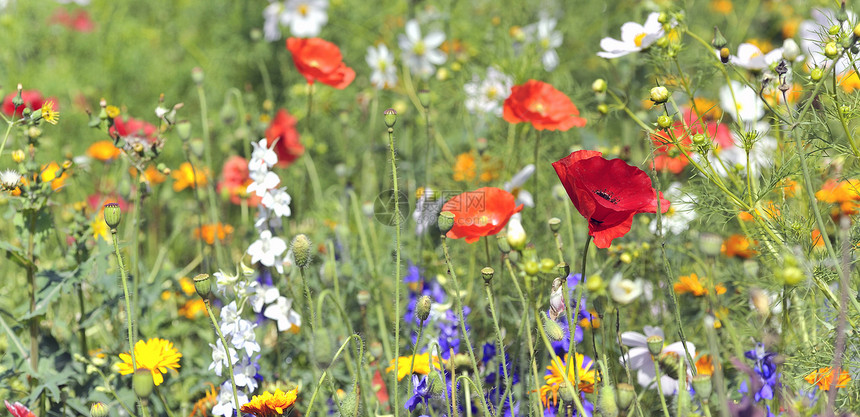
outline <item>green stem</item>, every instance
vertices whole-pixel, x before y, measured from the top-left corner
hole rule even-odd
[[[671,417],[668,409],[662,389],[661,374],[659,366],[656,359],[654,355],[650,355],[655,368],[656,376],[657,390],[657,394],[660,400],[662,409],[665,417]]]
[[[318,383],[313,393],[306,411],[303,415],[308,416],[313,416],[311,412],[317,395],[324,379],[327,375],[328,371],[349,343],[355,339],[358,339],[359,349],[359,357],[364,358],[363,344],[359,335],[353,334],[343,343],[332,359],[331,363],[318,379]]]
[[[211,171],[214,167],[212,154],[214,145],[210,133],[207,115],[208,111],[207,102],[204,89],[202,83],[197,83],[197,90],[200,105],[201,123],[202,132],[205,145],[204,147],[205,151],[206,165]],[[207,182],[209,206],[209,212],[210,222],[215,229],[213,247],[215,254],[216,261],[219,266],[223,263],[221,254],[223,251],[217,231],[218,221],[217,205],[214,178],[208,178]],[[196,178],[194,187],[197,187]]]
[[[169,417],[175,417],[168,404],[164,396],[158,388],[156,385],[155,390],[155,391],[165,410],[168,416]]]
[[[592,237],[590,234],[586,240],[582,254],[580,283],[577,286],[577,291],[574,310],[571,310],[571,304],[569,298],[569,292],[567,282],[567,277],[562,277],[562,281],[563,297],[565,305],[568,327],[570,333],[568,353],[575,357],[576,347],[576,343],[574,335],[577,323],[573,320],[574,311],[577,316],[580,308],[580,303],[585,285],[586,275],[587,257]],[[575,378],[579,382],[578,367],[568,361],[565,372],[569,373],[571,365],[573,366]],[[578,385],[574,385],[574,389],[577,395],[579,394]]]
[[[14,126],[15,122],[11,120],[7,120],[7,128],[4,135],[2,143],[0,143],[0,157],[2,157],[3,151],[12,128]]]
[[[569,371],[565,370],[560,372],[566,387],[559,389],[567,389],[571,390],[573,400],[579,415],[583,417],[586,413],[579,397],[578,384],[579,380],[577,375],[575,377],[577,384],[574,384],[569,380]],[[559,367],[562,362],[555,353],[555,352],[545,332],[543,324],[540,321],[540,315],[535,307],[533,312],[535,317],[538,332],[547,350],[552,355],[552,363]],[[568,352],[568,362],[577,362],[576,353],[574,352]]]
[[[241,407],[239,400],[237,387],[235,381],[232,360],[230,354],[230,349],[219,326],[216,318],[212,310],[211,305],[209,300],[205,298],[204,302],[207,312],[215,330],[225,350],[232,389],[235,405],[236,414],[241,414],[240,411]]]
[[[387,129],[389,142],[390,159],[392,174],[394,201],[395,239],[395,278],[394,282],[395,290],[395,325],[394,329],[395,335],[394,357],[395,363],[395,370],[399,369],[398,363],[399,359],[400,327],[400,297],[401,275],[401,215],[399,201],[399,191],[396,162],[396,156],[394,140],[394,131],[392,126]],[[398,372],[394,372],[393,378],[394,384],[394,413],[395,417],[399,416],[399,381],[397,377]]]
[[[537,130],[536,135],[536,140],[534,146],[534,162],[535,168],[533,178],[533,190],[539,190],[539,185],[538,178],[540,170],[539,159],[539,155],[540,145],[542,134],[542,130]],[[538,222],[538,204],[537,204],[540,192],[535,192],[533,195],[534,210],[533,211],[533,220],[536,225]]]
[[[509,258],[505,256],[505,264],[520,300],[523,307],[523,319],[527,332],[527,341],[529,350],[530,362],[532,370],[532,376],[534,380],[534,385],[538,386],[539,377],[535,357],[534,344],[532,336],[531,327],[527,322],[529,321],[529,306],[518,282],[516,276]],[[543,402],[540,399],[539,395],[537,395],[537,401],[540,412],[540,416],[544,414]]]
[[[135,357],[133,338],[133,322],[132,318],[133,314],[131,308],[131,303],[128,288],[127,275],[119,249],[117,232],[115,228],[111,229],[112,239],[119,268],[121,272],[121,276],[126,310],[127,326],[127,333],[133,370],[137,371],[137,365]]]
[[[414,367],[415,356],[417,355],[423,333],[424,324],[424,320],[422,320],[419,329],[415,345],[413,349],[413,353],[410,362],[409,373],[412,374]],[[432,356],[430,359],[431,363],[433,362]]]
[[[497,337],[498,348],[498,352],[500,352],[505,383],[505,390],[500,397],[501,403],[497,409],[501,409],[504,402],[504,393],[508,393],[509,404],[512,408],[514,404],[513,396],[511,390],[511,381],[508,376],[506,355],[505,354],[505,347],[495,309],[495,304],[493,292],[491,285],[485,285],[485,289],[487,294],[490,310],[495,332]]]

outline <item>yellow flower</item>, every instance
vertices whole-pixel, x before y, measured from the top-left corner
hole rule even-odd
[[[205,185],[207,182],[207,174],[205,169],[193,168],[191,164],[187,162],[185,162],[180,165],[179,169],[172,172],[171,175],[175,180],[173,186],[174,191],[179,191],[183,190],[189,186],[193,188],[197,185]]]
[[[41,117],[47,122],[56,125],[59,119],[59,112],[53,109],[54,103],[49,100],[44,103],[41,109]]]
[[[110,105],[105,108],[106,113],[109,118],[113,119],[117,118],[120,114],[120,110],[117,106]]]
[[[183,292],[187,297],[196,293],[193,281],[186,277],[182,277],[179,281],[180,287]]]
[[[106,242],[111,243],[110,236],[110,230],[104,220],[102,216],[97,216],[95,221],[92,224],[93,235],[94,239],[98,240],[100,238]]]
[[[557,404],[558,400],[558,392],[560,385],[564,383],[564,372],[567,367],[566,363],[569,359],[569,354],[565,354],[563,363],[560,358],[556,357],[554,361],[547,369],[550,373],[544,376],[545,381],[545,385],[540,388],[540,397],[545,407],[549,407],[550,394],[551,394],[553,405]],[[580,391],[590,393],[594,392],[594,384],[599,381],[596,371],[592,369],[593,361],[588,359],[586,363],[586,358],[583,354],[576,353],[576,370],[572,365],[568,371],[568,380],[572,383],[577,383]],[[578,374],[580,381],[575,381]]]
[[[135,359],[138,369],[146,369],[151,372],[155,386],[159,385],[163,382],[163,378],[162,374],[166,373],[168,369],[176,370],[180,367],[179,361],[182,356],[174,347],[172,343],[165,339],[153,338],[145,342],[141,340],[137,342],[134,348]],[[130,353],[120,353],[119,357],[123,362],[118,364],[119,373],[125,376],[134,372]]]
[[[708,294],[708,289],[703,286],[698,277],[697,274],[690,274],[692,275],[679,277],[679,282],[674,284],[674,291],[678,294],[690,293],[695,296],[703,296]],[[715,292],[718,294],[722,294],[726,292],[726,288],[721,284],[715,284]]]
[[[52,162],[43,166],[40,176],[42,182],[50,182],[53,190],[56,190],[63,186],[68,175],[56,162]],[[63,172],[58,176],[58,172]]]
[[[271,417],[283,415],[295,402],[297,398],[298,388],[285,392],[278,389],[273,394],[267,391],[260,395],[252,397],[251,401],[241,406],[240,412],[252,414],[258,417]]]
[[[429,352],[414,356],[414,365],[411,373],[409,369],[412,357],[403,356],[397,359],[398,370],[397,371],[397,379],[400,380],[404,377],[412,373],[426,375],[430,373],[430,363],[431,361]],[[441,364],[445,363],[444,359],[434,356],[433,359],[433,364],[436,369],[442,369]],[[390,372],[395,369],[395,360],[391,360],[390,365],[386,370],[386,373]]]

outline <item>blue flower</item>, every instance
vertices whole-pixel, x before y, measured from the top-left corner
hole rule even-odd
[[[420,377],[417,375],[412,375],[413,395],[404,404],[405,408],[411,412],[415,410],[419,404],[424,404],[425,407],[428,407],[428,401],[431,394],[429,385],[426,376]]]
[[[755,349],[745,352],[745,357],[755,362],[753,370],[760,380],[762,387],[755,393],[754,400],[759,403],[762,399],[769,400],[774,399],[774,391],[779,381],[779,375],[776,371],[776,365],[773,360],[777,353],[766,351],[763,344],[758,343]],[[747,393],[748,389],[746,381],[742,381],[738,391],[741,393]]]

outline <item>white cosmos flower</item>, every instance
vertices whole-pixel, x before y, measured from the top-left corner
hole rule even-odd
[[[473,78],[472,82],[465,84],[464,89],[466,95],[465,106],[470,113],[488,114],[492,114],[498,117],[502,117],[503,107],[502,105],[504,100],[510,93],[513,83],[512,78],[492,67],[488,67],[486,78],[482,81],[476,74]]]
[[[612,299],[620,304],[625,305],[631,303],[643,294],[643,281],[640,277],[633,280],[622,278],[622,274],[618,271],[610,281],[608,287]]]
[[[276,258],[280,257],[287,249],[287,245],[285,241],[278,237],[273,237],[271,231],[265,229],[260,235],[259,239],[250,245],[247,251],[252,257],[251,263],[259,262],[265,266],[270,267],[274,266],[276,262]]]
[[[327,22],[328,18],[327,14],[328,0],[286,0],[283,11],[280,16],[281,25],[288,26],[292,35],[298,37],[313,37],[318,36],[323,27]]]
[[[596,53],[598,56],[609,59],[616,58],[632,53],[641,51],[651,45],[664,34],[663,27],[659,20],[659,13],[654,12],[649,14],[644,25],[634,22],[627,22],[621,26],[621,40],[607,37],[601,40],[600,46],[604,51]]]
[[[751,70],[759,71],[769,67],[771,65],[776,63],[782,58],[783,52],[783,48],[777,48],[765,54],[755,45],[748,43],[741,43],[738,47],[736,56],[731,56],[730,59],[732,63],[743,68]]]
[[[736,121],[748,124],[755,123],[765,115],[764,105],[757,92],[748,86],[736,81],[731,81],[731,88],[727,85],[722,87],[719,94],[720,98],[720,103],[723,110],[733,116]]]
[[[394,56],[384,44],[381,44],[376,47],[370,46],[367,48],[366,61],[373,71],[370,80],[372,85],[378,89],[393,88],[397,83],[398,79],[394,62]]]
[[[557,19],[542,17],[538,22],[524,27],[522,29],[527,41],[537,44],[542,54],[542,63],[546,71],[553,71],[557,66],[559,62],[559,57],[555,49],[561,46],[563,42],[563,36],[561,32],[555,30],[557,23]]]
[[[263,10],[264,23],[263,25],[264,39],[269,42],[273,42],[279,40],[281,37],[280,23],[281,13],[283,12],[284,8],[283,2],[269,0],[270,4]]]
[[[260,204],[262,204],[273,211],[278,217],[287,217],[291,215],[290,202],[291,204],[291,196],[286,191],[286,187],[272,190],[264,194]]]
[[[668,211],[662,217],[662,226],[664,231],[668,230],[671,234],[677,235],[687,230],[690,223],[697,218],[697,214],[695,210],[695,203],[694,196],[684,193],[680,182],[672,182],[664,192],[664,197],[672,203]],[[651,221],[650,226],[651,232],[656,234],[657,224],[656,218]]]
[[[291,308],[292,300],[282,296],[277,299],[275,303],[269,305],[264,312],[264,316],[277,322],[278,331],[285,331],[290,329],[294,326],[299,327],[301,326],[301,316]]]
[[[621,334],[622,343],[630,348],[628,354],[621,357],[621,363],[625,364],[629,357],[630,368],[638,371],[637,379],[640,385],[648,389],[656,388],[656,373],[653,360],[647,346],[647,337],[656,336],[665,337],[660,327],[644,326],[645,335],[635,332],[625,332]],[[679,381],[668,376],[661,371],[661,383],[663,395],[677,395],[679,388]],[[674,354],[686,361],[686,354],[682,342],[676,342],[664,347],[661,354]],[[695,347],[690,341],[685,344],[692,358],[696,355]],[[692,365],[688,361],[685,368],[689,370]]]
[[[412,72],[426,79],[435,74],[435,66],[443,64],[448,56],[437,48],[445,41],[445,34],[438,31],[430,32],[426,37],[422,37],[419,25],[417,21],[413,19],[408,21],[405,26],[405,34],[398,35],[398,43],[403,53],[402,57]]]
[[[533,196],[526,190],[522,189],[528,180],[534,173],[536,168],[533,164],[529,164],[514,175],[510,181],[504,184],[503,189],[511,193],[515,196],[515,205],[523,204],[527,207],[534,207],[534,203]]]

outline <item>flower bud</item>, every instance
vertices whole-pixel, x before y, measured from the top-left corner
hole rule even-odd
[[[511,251],[511,247],[508,243],[507,238],[508,237],[500,235],[496,235],[498,248],[503,253],[507,254]]]
[[[843,0],[841,4],[841,6],[840,10],[836,13],[835,17],[837,21],[841,24],[849,19],[849,16],[846,10],[846,4],[845,0]]]
[[[425,109],[430,107],[430,91],[426,89],[423,89],[418,91],[417,95],[420,103]]]
[[[115,230],[119,224],[121,220],[121,211],[120,207],[118,203],[108,203],[104,205],[104,219],[106,223],[110,229]]]
[[[619,412],[615,390],[610,384],[599,391],[598,405],[598,413],[603,417],[618,417]]]
[[[667,129],[672,126],[673,121],[671,117],[666,115],[661,115],[660,117],[659,115],[657,122],[658,126],[662,129]]]
[[[695,392],[696,396],[699,400],[703,402],[707,402],[712,392],[712,387],[711,376],[706,374],[698,374],[692,378],[692,385]]]
[[[574,403],[574,393],[572,389],[568,386],[566,382],[562,381],[559,385],[559,395],[565,405],[570,405]]]
[[[712,44],[716,49],[721,50],[726,46],[728,42],[716,25],[714,28],[714,36],[712,42]]]
[[[21,163],[25,160],[26,156],[26,155],[23,150],[19,149],[12,151],[12,158],[15,163]]]
[[[546,273],[550,273],[556,268],[557,264],[552,258],[542,258],[540,261],[539,268],[541,272]]]
[[[853,32],[853,33],[856,38],[860,38],[860,23],[859,23],[854,27]]]
[[[186,120],[182,120],[175,124],[177,134],[184,143],[189,140],[191,136],[191,123]]]
[[[539,270],[539,264],[535,261],[533,260],[529,260],[525,262],[524,268],[527,275],[534,276],[538,274]]]
[[[346,417],[355,417],[359,416],[360,404],[358,397],[359,388],[356,385],[349,393],[345,395],[340,403],[340,409],[341,416]]]
[[[208,274],[200,274],[195,276],[193,280],[195,289],[197,293],[202,299],[207,300],[211,293],[211,280]]]
[[[718,256],[721,252],[721,248],[723,240],[720,236],[712,233],[701,233],[699,240],[700,240],[699,245],[700,250],[706,255],[713,256]]]
[[[299,268],[305,269],[311,263],[311,242],[305,234],[300,234],[295,236],[291,244],[291,246],[296,264]]]
[[[596,79],[592,84],[592,91],[597,94],[603,93],[606,91],[607,87],[607,83],[604,79],[600,78],[601,79]]]
[[[219,113],[222,122],[226,125],[230,125],[236,120],[237,116],[237,110],[232,104],[231,100],[226,100]]]
[[[490,285],[494,275],[494,269],[491,267],[485,267],[481,269],[481,273],[484,281],[486,285]]]
[[[650,91],[650,97],[651,101],[655,104],[662,104],[668,101],[670,95],[668,89],[663,86],[655,86]]]
[[[565,262],[561,262],[556,266],[561,277],[566,277],[571,274],[570,273],[570,265]]]
[[[646,339],[647,346],[650,353],[655,356],[659,355],[662,351],[664,346],[664,339],[658,335],[650,336]]]
[[[785,284],[789,286],[795,286],[799,284],[804,281],[806,277],[802,270],[795,266],[787,266],[782,272],[782,277]]]
[[[441,378],[437,372],[431,371],[429,375],[427,376],[428,380],[429,391],[436,397],[440,397],[445,394],[446,390],[446,382]]]
[[[444,211],[439,214],[437,222],[438,227],[442,233],[443,236],[447,234],[453,227],[454,223],[454,214],[449,211]]]
[[[96,402],[91,405],[90,411],[90,417],[108,417],[110,409],[107,405],[101,402]]]
[[[154,382],[152,374],[150,370],[142,368],[138,368],[133,375],[133,389],[136,395],[140,398],[147,398],[152,392],[154,388]]]
[[[542,316],[544,323],[544,329],[548,337],[553,341],[559,341],[563,339],[564,335],[564,331],[558,323],[547,316],[544,312]]]
[[[719,50],[719,53],[721,62],[725,64],[729,62],[731,52],[730,51],[727,47],[724,47]]]
[[[527,242],[527,238],[526,233],[518,216],[513,216],[509,221],[507,227],[506,239],[511,248],[514,250],[520,251],[524,249]]]
[[[396,122],[397,118],[397,113],[394,109],[390,108],[383,111],[384,118],[384,122],[388,128],[393,128]]]
[[[823,69],[819,67],[815,67],[817,68],[812,69],[810,74],[810,78],[814,81],[819,81],[823,78],[825,73]]]
[[[636,395],[635,393],[635,389],[632,385],[625,383],[619,383],[617,386],[617,392],[616,401],[618,406],[620,410],[628,410],[630,406],[631,406]]]
[[[601,114],[606,115],[604,114],[608,114],[609,108],[606,104],[599,104],[597,107],[597,111]]]
[[[432,301],[430,297],[425,295],[418,299],[416,304],[415,311],[416,315],[422,323],[429,317],[430,312],[432,305]]]
[[[836,43],[831,41],[831,42],[826,43],[824,49],[824,54],[827,58],[832,59],[836,58],[839,52]]]
[[[357,303],[362,307],[366,306],[369,302],[371,298],[370,292],[365,290],[361,290],[356,294]]]
[[[202,69],[198,67],[194,67],[191,73],[191,77],[195,84],[200,85],[203,83],[205,77]]]

